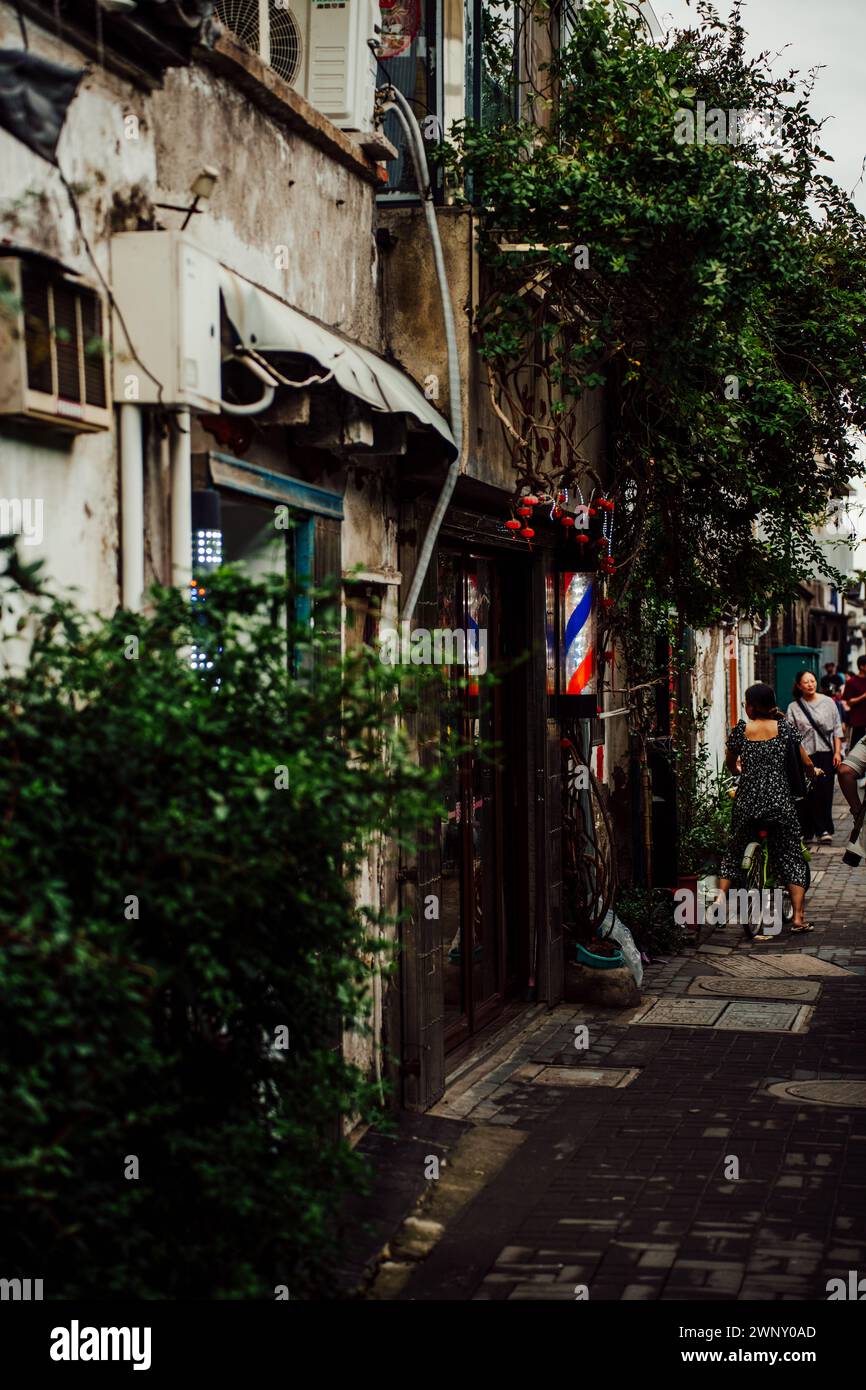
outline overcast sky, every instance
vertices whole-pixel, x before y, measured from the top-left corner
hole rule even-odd
[[[749,36],[749,51],[755,54],[768,49],[773,55],[788,45],[772,65],[776,74],[782,76],[793,67],[805,73],[814,66],[822,65],[812,102],[812,113],[816,118],[831,117],[824,126],[822,144],[834,160],[824,170],[850,194],[861,175],[861,167],[866,151],[866,0],[745,0],[742,22]],[[694,1],[690,7],[686,0],[652,0],[653,8],[663,28],[684,27],[697,16]],[[866,177],[853,194],[858,210],[866,216]],[[728,0],[715,0],[717,10],[726,18],[730,11]]]

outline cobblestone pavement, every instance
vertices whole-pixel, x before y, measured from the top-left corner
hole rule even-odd
[[[821,1105],[767,1092],[786,1083],[866,1081],[866,867],[851,870],[841,863],[844,833],[834,845],[813,851],[814,886],[806,903],[814,933],[750,945],[735,926],[715,932],[708,943],[646,970],[641,1010],[623,1014],[576,1005],[530,1011],[521,1030],[461,1067],[434,1113],[481,1127],[506,1126],[525,1137],[503,1168],[454,1219],[396,1296],[411,1300],[575,1300],[790,1300],[825,1299],[828,1279],[866,1273],[866,1095],[861,1085]],[[697,1006],[718,1026],[628,1023],[656,997],[665,1004]],[[725,1023],[733,989],[746,1004]],[[581,1024],[588,1029],[588,1048],[574,1047]]]

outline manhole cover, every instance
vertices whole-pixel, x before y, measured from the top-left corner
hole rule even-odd
[[[805,979],[788,979],[781,977],[770,979],[735,978],[708,976],[698,976],[692,982],[688,991],[688,995],[733,996],[741,998],[792,1000],[810,1002],[817,999],[822,987],[818,982]]]
[[[640,1068],[621,1069],[574,1066],[568,1067],[547,1066],[530,1079],[534,1083],[559,1086],[580,1087],[600,1086],[612,1088],[621,1088],[630,1084],[640,1073]]]
[[[802,1007],[796,1004],[746,1000],[738,999],[727,1004],[716,1026],[723,1029],[786,1031],[793,1028]]]
[[[740,998],[733,1000],[698,998],[665,999],[648,998],[642,1008],[622,1021],[629,1026],[716,1028],[733,1030],[782,1032],[787,1031],[804,1031],[813,1011],[808,1005],[797,1003],[776,1003]],[[621,1046],[629,1046],[628,1041],[624,1041]]]
[[[866,1081],[838,1081],[807,1081],[774,1083],[767,1088],[767,1093],[780,1098],[810,1103],[848,1107],[866,1107]]]
[[[721,1000],[668,999],[655,1001],[641,1017],[631,1019],[632,1023],[699,1027],[712,1026],[726,1006]]]
[[[830,962],[802,953],[770,953],[758,943],[749,951],[724,957],[713,956],[712,960],[705,962],[724,975],[740,978],[759,978],[768,979],[787,976],[806,977],[812,976],[825,977],[850,977],[850,972]]]

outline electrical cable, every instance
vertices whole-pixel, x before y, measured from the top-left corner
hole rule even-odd
[[[302,381],[295,381],[284,376],[273,364],[252,348],[241,345],[237,350],[237,356],[247,355],[254,360],[262,367],[266,369],[279,384],[299,389],[315,384],[324,384],[333,379],[334,375],[333,370],[329,370],[325,375],[313,375]]]
[[[13,0],[14,3],[24,49],[29,51],[29,39],[22,11],[20,7],[19,0]]]
[[[55,166],[67,194],[73,213],[77,230],[101,285],[122,329],[133,358],[157,388],[158,402],[162,406],[163,384],[149,369],[139,356],[132,341],[127,325],[111,290],[96,259],[84,229],[76,195],[58,162]]]

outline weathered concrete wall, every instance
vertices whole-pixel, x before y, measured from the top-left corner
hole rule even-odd
[[[413,207],[379,209],[379,226],[390,235],[391,244],[381,251],[380,272],[384,342],[405,369],[421,383],[435,377],[436,406],[450,418],[447,351],[439,289],[430,238],[422,209]],[[447,206],[436,211],[457,333],[464,425],[463,469],[468,476],[511,493],[515,485],[510,450],[502,424],[491,407],[486,368],[478,355],[472,320],[477,303],[479,268],[473,246],[474,220],[471,211]],[[586,437],[582,447],[595,471],[604,476],[606,441],[601,419],[602,392],[588,392],[578,407],[578,437]]]
[[[696,656],[693,684],[695,709],[699,711],[703,706],[707,705],[707,720],[702,739],[710,750],[711,763],[722,768],[729,727],[728,710],[728,675],[726,669],[726,634],[720,627],[700,631],[695,634]],[[739,697],[741,701],[744,685],[739,680]]]
[[[337,164],[325,153],[277,125],[228,80],[196,67],[168,71],[164,89],[150,98],[160,201],[186,203],[191,182],[205,163],[221,171],[206,216],[194,219],[197,238],[219,259],[307,313],[374,349],[379,345],[375,242],[372,235],[373,187]],[[177,138],[178,131],[195,131],[195,138],[187,142]]]
[[[379,208],[378,219],[379,228],[390,235],[390,243],[380,254],[383,334],[386,348],[414,378],[423,384],[437,408],[450,418],[447,350],[439,286],[425,217],[421,207]],[[473,294],[471,245],[472,215],[462,209],[442,208],[436,213],[456,327],[464,420],[464,462],[474,452],[469,417],[470,381],[473,365],[473,352],[469,333]]]
[[[230,79],[202,66],[167,71],[162,89],[147,93],[98,67],[91,69],[70,106],[58,149],[60,165],[77,192],[83,227],[101,274],[109,281],[109,238],[113,232],[151,226],[179,227],[183,214],[156,207],[158,203],[190,204],[190,184],[205,164],[216,166],[221,175],[207,208],[188,228],[218,259],[309,313],[375,349],[380,346],[376,248],[372,233],[374,186],[256,106]],[[118,466],[115,430],[91,435],[50,435],[40,427],[0,425],[0,497],[42,499],[45,537],[27,558],[45,558],[48,573],[63,587],[77,583],[83,604],[107,611],[118,602]],[[0,130],[0,238],[55,256],[96,287],[99,282],[57,171],[5,131]],[[166,540],[158,529],[167,522],[165,458],[157,440],[146,458],[148,578],[161,575]],[[28,20],[30,44],[33,52],[71,67],[83,66],[79,52]],[[0,5],[0,46],[20,47],[20,33],[13,8]]]

